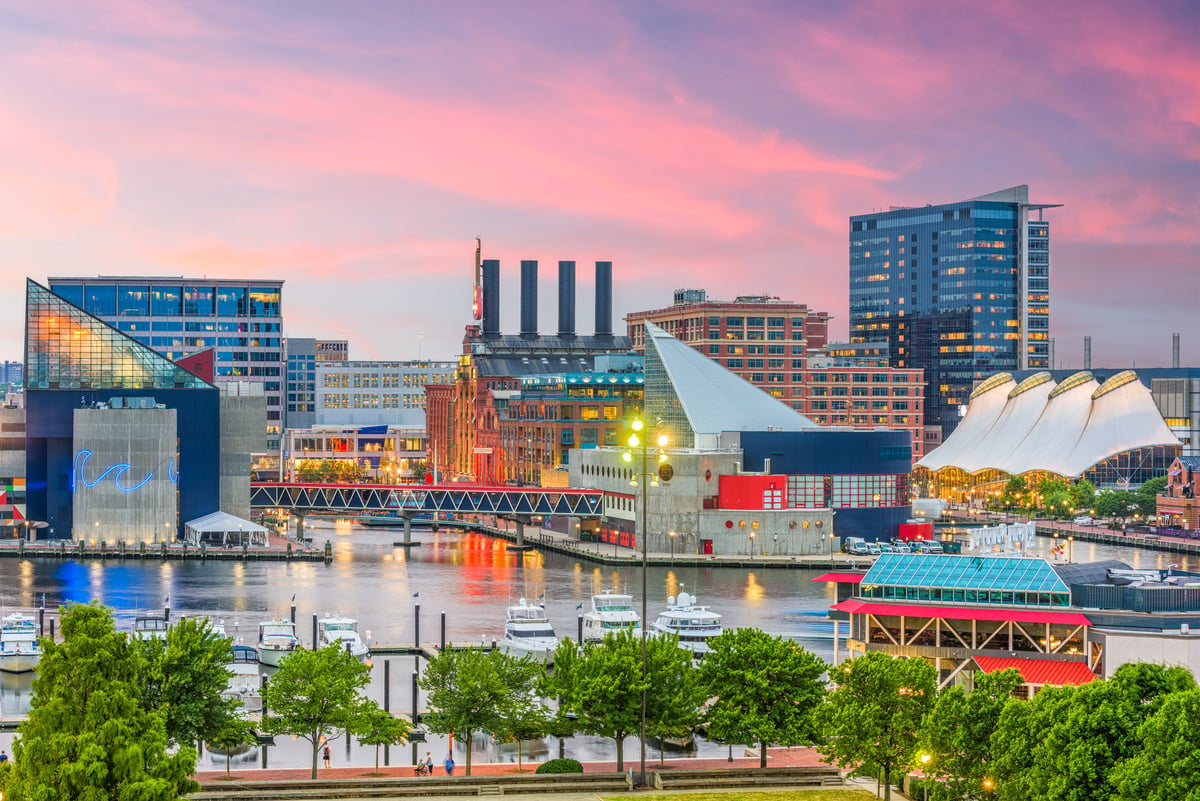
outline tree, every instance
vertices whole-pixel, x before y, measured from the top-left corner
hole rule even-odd
[[[1148,480],[1139,487],[1136,494],[1152,500],[1158,495],[1164,492],[1168,481],[1167,476],[1159,476]]]
[[[263,690],[263,703],[270,713],[262,721],[263,728],[267,733],[295,735],[309,741],[312,751],[312,779],[317,777],[318,754],[322,744],[344,735],[363,733],[379,706],[361,694],[369,681],[369,668],[335,643],[322,649],[293,651],[283,662]]]
[[[170,754],[163,713],[140,707],[137,683],[139,658],[126,635],[116,631],[110,610],[94,603],[73,605],[61,610],[62,643],[42,639],[43,654],[34,683],[30,715],[21,725],[13,745],[14,759],[4,796],[9,801],[43,801],[48,799],[172,801],[199,788],[191,778],[196,766],[196,751],[185,746]]]
[[[409,737],[410,727],[407,722],[402,719],[394,717],[389,711],[378,709],[371,712],[359,737],[361,743],[375,747],[375,773],[379,773],[379,747],[383,745],[398,745]]]
[[[466,751],[466,774],[471,775],[473,735],[476,731],[495,735],[514,723],[521,715],[520,708],[541,705],[534,692],[544,667],[530,658],[517,658],[498,650],[484,651],[481,647],[457,650],[444,649],[429,663],[419,681],[422,688],[429,693],[428,701],[432,711],[424,720],[433,732],[451,734],[463,744]]]
[[[937,670],[922,659],[894,658],[884,652],[870,652],[844,663],[832,671],[829,678],[837,685],[815,715],[819,728],[826,737],[823,760],[856,772],[875,767],[882,773],[886,799],[890,799],[890,788],[893,771],[913,765],[924,720],[935,702]]]
[[[523,771],[523,741],[543,737],[553,729],[547,708],[538,702],[530,705],[522,705],[508,709],[498,718],[492,728],[497,739],[505,742],[512,741],[517,743],[518,772]]]
[[[254,744],[257,739],[248,720],[235,716],[231,716],[215,731],[209,734],[206,739],[207,745],[223,750],[226,758],[226,779],[230,779],[230,763],[233,750],[241,746]]]
[[[160,709],[164,713],[168,737],[174,744],[190,744],[207,739],[226,725],[235,714],[236,702],[222,697],[231,675],[227,665],[233,660],[231,640],[214,631],[206,618],[181,618],[170,627],[165,640],[152,638],[134,639],[131,643],[140,656],[138,677],[141,705],[148,710]]]
[[[1096,489],[1094,484],[1090,481],[1086,479],[1082,479],[1072,485],[1071,490],[1071,503],[1078,513],[1083,513],[1094,508],[1096,496]]]
[[[618,772],[624,770],[624,739],[640,729],[642,706],[642,690],[647,684],[642,677],[641,640],[625,629],[605,635],[604,641],[585,643],[581,649],[571,640],[564,640],[555,651],[553,675],[545,682],[547,694],[559,696],[561,711],[576,714],[579,729],[585,732],[614,739],[616,744]]]
[[[1200,690],[1191,689],[1173,693],[1163,699],[1160,708],[1143,722],[1137,733],[1142,746],[1140,751],[1114,767],[1110,781],[1117,788],[1116,801],[1200,801],[1200,744],[1195,735],[1196,722],[1200,720]]]
[[[999,499],[1000,505],[1006,509],[1011,509],[1015,506],[1020,506],[1023,501],[1023,497],[1028,493],[1029,489],[1026,480],[1020,476],[1013,476],[1007,481]]]
[[[924,727],[924,744],[932,758],[925,772],[935,771],[948,777],[945,782],[935,786],[933,796],[940,801],[967,801],[981,797],[985,779],[991,776],[994,768],[991,750],[991,738],[999,723],[1000,717],[1014,690],[1023,683],[1018,671],[1011,669],[991,674],[975,672],[975,686],[969,694],[960,686],[947,688],[938,697]]]
[[[699,672],[693,666],[692,651],[679,647],[678,634],[652,636],[647,639],[647,676],[652,690],[648,692],[646,702],[646,732],[648,737],[657,737],[661,743],[665,738],[689,736],[702,721],[701,708],[707,696],[699,680]],[[663,750],[660,746],[660,765],[664,759]]]
[[[711,649],[700,667],[700,683],[706,697],[713,699],[706,715],[709,735],[726,742],[757,743],[760,748],[760,767],[766,767],[766,751],[768,744],[776,743],[789,746],[814,741],[816,737],[812,714],[825,697],[822,677],[828,666],[821,660],[792,641],[755,629],[743,628],[727,631],[709,641]]]

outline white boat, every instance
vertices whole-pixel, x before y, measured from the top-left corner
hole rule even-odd
[[[343,616],[326,613],[324,617],[318,621],[317,648],[323,648],[336,643],[341,648],[350,652],[356,658],[365,662],[370,656],[370,650],[359,634],[357,620]]]
[[[517,657],[528,655],[540,662],[549,662],[558,645],[559,640],[541,605],[527,603],[526,599],[521,598],[519,604],[507,607],[504,635],[500,643],[500,649]]]
[[[678,596],[668,598],[667,607],[658,617],[651,628],[652,633],[678,635],[679,646],[692,652],[694,658],[700,658],[710,650],[708,641],[722,633],[721,615],[703,606],[696,606],[696,597],[684,592],[681,584]]]
[[[583,615],[583,638],[585,642],[603,640],[607,633],[623,630],[628,630],[634,637],[641,637],[640,619],[633,606],[632,596],[610,591],[591,596],[592,608]]]
[[[169,621],[161,616],[139,616],[134,619],[131,633],[134,638],[146,640],[151,639],[165,640],[169,627]]]
[[[231,674],[226,688],[221,694],[223,698],[231,699],[237,702],[242,712],[252,714],[262,712],[261,678],[259,667],[260,661],[258,653],[255,648],[245,645],[233,645],[233,661],[225,665]]]
[[[295,626],[289,619],[275,618],[259,624],[259,633],[257,650],[261,664],[278,667],[281,661],[294,650],[301,646],[295,632]]]
[[[38,627],[35,619],[20,613],[13,613],[0,620],[0,670],[10,673],[22,673],[32,671],[40,660],[42,652],[38,638]]]

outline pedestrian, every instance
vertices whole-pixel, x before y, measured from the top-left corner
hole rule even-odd
[[[323,755],[323,762],[325,768],[330,768],[331,764],[331,751],[330,747],[327,743],[324,748]]]
[[[455,764],[452,754],[448,754],[445,760],[444,765],[445,770],[447,775],[453,775]]]
[[[426,770],[426,775],[432,776],[434,772],[434,761],[432,758],[431,752],[427,752],[425,764]]]
[[[0,750],[0,764],[6,763],[10,760],[5,750]]]

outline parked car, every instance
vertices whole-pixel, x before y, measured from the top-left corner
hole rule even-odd
[[[891,543],[881,542],[877,544],[882,553],[896,553],[896,547]]]
[[[892,546],[895,553],[911,553],[912,550],[909,544],[905,542],[899,542],[892,545]]]
[[[882,555],[882,549],[880,544],[872,542],[867,544],[868,553],[873,556]]]
[[[1093,518],[1089,516],[1079,516],[1073,519],[1073,524],[1076,525],[1085,526],[1089,526],[1093,524]]]
[[[927,553],[942,554],[945,550],[940,542],[930,540],[921,541],[921,553]]]

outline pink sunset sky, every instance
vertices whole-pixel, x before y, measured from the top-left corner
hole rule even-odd
[[[1026,182],[1034,202],[1066,204],[1051,212],[1051,330],[1061,367],[1081,366],[1083,335],[1092,334],[1095,366],[1170,365],[1170,333],[1182,332],[1184,365],[1200,365],[1200,335],[1192,325],[1200,284],[1200,12],[1194,3],[870,2],[618,2],[169,2],[165,0],[43,1],[0,8],[0,359],[21,359],[24,277],[131,274],[283,279],[286,335],[349,338],[352,358],[454,358],[470,313],[474,237],[482,236],[484,257],[502,259],[503,331],[517,331],[519,259],[541,260],[541,330],[556,328],[554,279],[559,258],[578,261],[578,329],[592,331],[592,261],[614,261],[615,314],[669,305],[673,288],[704,287],[714,299],[766,292],[831,312],[837,340],[847,336],[848,215],[899,205],[951,202]]]

